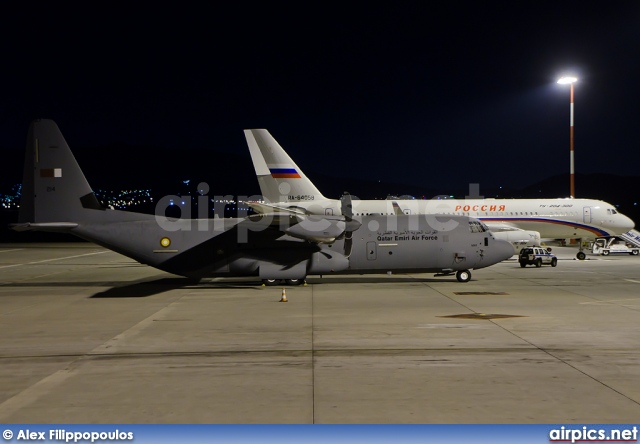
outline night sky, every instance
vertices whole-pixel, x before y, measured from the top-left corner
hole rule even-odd
[[[2,93],[0,103],[0,147],[4,150],[23,150],[29,121],[42,117],[56,120],[72,149],[118,143],[151,145],[175,150],[178,156],[195,149],[246,154],[247,165],[216,165],[214,156],[197,161],[212,163],[212,168],[252,169],[243,133],[244,128],[267,128],[304,171],[421,185],[444,192],[477,181],[482,186],[525,186],[569,170],[569,87],[555,84],[560,75],[572,74],[580,78],[575,87],[575,166],[578,173],[608,173],[639,176],[637,164],[640,111],[640,2],[627,1],[609,3],[518,1],[514,2],[395,2],[393,6],[368,2],[239,3],[233,8],[222,2],[198,5],[182,2],[133,6],[116,3],[86,3],[74,8],[61,3],[5,2],[2,7],[0,32]],[[1,163],[0,174],[18,167]]]

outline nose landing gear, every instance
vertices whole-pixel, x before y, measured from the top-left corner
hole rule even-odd
[[[579,243],[579,251],[576,255],[576,258],[579,260],[585,260],[586,256],[586,255],[583,251],[583,243],[582,239],[578,239]]]
[[[459,282],[469,282],[471,278],[471,272],[468,270],[460,270],[456,272],[456,277]]]

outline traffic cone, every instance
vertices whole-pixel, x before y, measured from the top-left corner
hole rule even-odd
[[[282,288],[282,293],[281,300],[278,302],[289,302],[287,301],[286,292],[285,288]]]

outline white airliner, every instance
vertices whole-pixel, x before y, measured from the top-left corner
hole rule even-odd
[[[542,239],[575,239],[588,240],[625,233],[634,227],[634,221],[620,213],[610,204],[600,200],[567,198],[545,199],[442,199],[418,200],[414,199],[358,200],[354,196],[352,203],[354,215],[394,214],[401,211],[407,214],[445,214],[470,216],[481,220],[488,226],[497,238],[510,241],[517,250],[526,245],[539,245]],[[247,202],[256,212],[270,212],[274,210],[312,214],[341,214],[341,200],[325,198],[266,129],[253,129],[244,131],[262,194],[266,202]],[[577,259],[584,259],[583,244],[581,240]]]

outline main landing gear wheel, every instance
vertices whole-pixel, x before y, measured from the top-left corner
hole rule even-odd
[[[296,286],[301,285],[305,282],[304,278],[300,279],[287,279],[283,280],[279,279],[262,279],[262,281],[263,285],[268,286],[274,286],[279,285],[282,283],[286,285],[292,286]]]
[[[577,259],[580,260],[585,260],[586,256],[585,252],[579,251],[576,256]]]
[[[468,270],[460,270],[456,272],[456,277],[459,282],[469,282],[471,278],[471,272]]]

